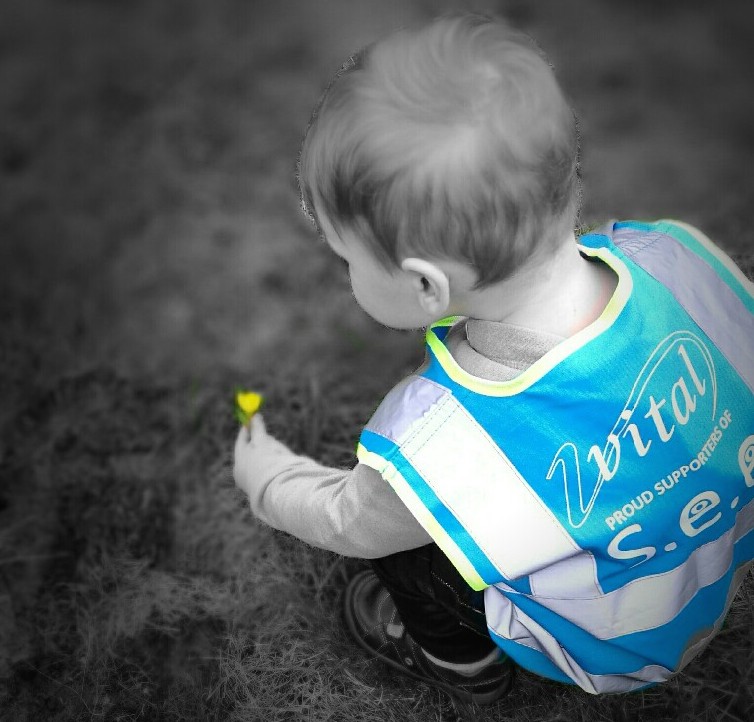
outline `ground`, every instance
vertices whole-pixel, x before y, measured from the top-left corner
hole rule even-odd
[[[680,217],[706,230],[751,274],[754,255],[752,162],[754,158],[754,16],[745,0],[724,2],[623,0],[468,1],[268,0],[6,0],[0,10],[0,568],[0,705],[7,720],[372,719],[452,719],[472,714],[440,694],[386,674],[349,643],[335,610],[346,579],[363,563],[307,548],[252,521],[231,481],[229,461],[235,429],[230,398],[235,385],[258,387],[267,394],[266,418],[273,433],[329,464],[351,465],[354,439],[382,394],[421,358],[420,335],[381,329],[356,307],[340,270],[299,211],[294,176],[297,147],[313,103],[337,67],[352,51],[392,28],[452,8],[499,10],[530,32],[547,51],[581,122],[584,226],[610,218]],[[750,719],[754,713],[754,617],[750,584],[736,602],[723,634],[676,682],[640,695],[601,700],[521,674],[512,696],[475,717],[488,720]]]

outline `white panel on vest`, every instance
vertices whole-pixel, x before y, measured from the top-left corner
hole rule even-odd
[[[465,528],[471,532],[477,544],[505,578],[515,579],[577,553],[580,549],[553,514],[535,494],[498,446],[452,395],[447,394],[430,412],[416,431],[402,445],[403,454]]]

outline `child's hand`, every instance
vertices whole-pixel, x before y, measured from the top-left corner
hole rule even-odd
[[[264,455],[264,449],[266,440],[271,438],[267,432],[261,415],[256,414],[245,424],[241,426],[235,443],[233,475],[236,485],[251,496],[255,486],[253,480],[260,474],[255,474],[260,468],[262,461],[259,457]]]
[[[255,509],[259,498],[264,492],[265,485],[270,482],[270,472],[296,456],[285,445],[267,433],[262,416],[257,413],[250,420],[248,425],[241,425],[235,444],[233,475],[236,485],[248,495],[253,509]]]

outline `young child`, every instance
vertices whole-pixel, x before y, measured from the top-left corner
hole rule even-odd
[[[573,231],[578,201],[576,123],[547,62],[530,40],[498,20],[463,14],[439,19],[418,30],[401,30],[346,63],[315,110],[302,147],[299,170],[303,204],[331,249],[348,263],[355,300],[376,320],[395,329],[427,327],[427,362],[388,394],[362,433],[354,470],[329,469],[291,451],[267,434],[260,415],[238,433],[234,474],[257,518],[320,548],[372,560],[371,569],[354,577],[345,594],[345,617],[358,644],[406,674],[482,704],[493,701],[508,690],[513,663],[594,693],[635,690],[668,679],[704,648],[720,626],[754,555],[754,288],[729,259],[700,232],[679,222],[611,223],[576,242]]]

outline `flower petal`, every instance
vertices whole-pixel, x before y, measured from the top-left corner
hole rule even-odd
[[[264,399],[261,394],[251,391],[238,390],[236,394],[235,404],[236,406],[236,415],[240,422],[246,424],[261,407]]]

